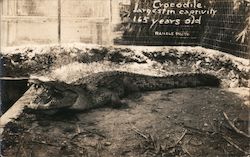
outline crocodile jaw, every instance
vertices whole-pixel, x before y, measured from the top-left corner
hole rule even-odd
[[[67,89],[63,90],[59,90],[54,87],[53,88],[45,89],[40,89],[35,100],[31,102],[29,106],[34,109],[41,110],[50,110],[64,108],[70,107],[75,103],[78,98],[78,94],[72,90]]]
[[[78,94],[69,90],[65,91],[63,91],[62,96],[63,94],[63,98],[61,98],[53,97],[48,103],[41,105],[41,103],[37,109],[56,109],[70,107],[74,104],[77,99],[78,95]]]

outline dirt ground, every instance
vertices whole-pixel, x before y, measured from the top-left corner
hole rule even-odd
[[[194,89],[177,89],[142,93],[141,98],[125,98],[128,105],[118,109],[110,108],[104,108],[94,109],[80,113],[65,110],[54,115],[47,115],[40,112],[35,112],[28,109],[16,120],[6,126],[3,136],[2,155],[10,157],[71,157],[78,157],[82,156],[91,157],[149,157],[153,156],[160,157],[201,157],[205,156],[216,157],[229,157],[248,156],[250,147],[249,144],[249,138],[240,133],[236,132],[229,123],[230,121],[240,130],[248,133],[249,108],[243,104],[248,99],[247,95],[243,96],[223,89],[202,87]],[[250,89],[243,88],[231,91],[248,91]],[[229,121],[225,117],[225,115],[229,117]]]

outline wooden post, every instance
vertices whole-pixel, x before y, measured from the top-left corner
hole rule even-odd
[[[103,23],[96,23],[97,35],[97,44],[102,45],[103,44],[102,39],[103,41],[102,36],[102,27]]]
[[[0,54],[1,52],[2,38],[2,18],[1,17],[3,13],[2,9],[3,7],[3,3],[4,2],[0,1]],[[1,107],[0,109],[0,116],[1,114]],[[0,67],[1,70],[0,72],[3,70],[1,69],[2,67]],[[0,66],[1,66],[1,62],[0,60]],[[1,102],[1,97],[0,99],[0,104]],[[1,91],[1,87],[0,89]]]
[[[58,0],[58,42],[60,46],[61,44],[61,0]]]
[[[2,13],[3,3],[4,2],[0,1],[0,53],[2,53],[1,47],[2,41],[2,33],[1,35],[2,29],[2,18],[1,18],[3,11]],[[3,93],[2,88],[2,81],[0,81],[0,115],[1,117],[3,113],[2,112],[2,106],[3,108],[2,103],[2,91]],[[2,64],[2,59],[0,59],[0,76],[2,76],[3,69]],[[2,154],[0,149],[0,155]],[[2,142],[1,139],[0,142]]]
[[[112,13],[112,2],[113,4],[112,0],[110,0],[109,3],[109,41],[108,45],[111,45],[109,44],[113,45],[113,31],[112,33],[113,29],[112,20],[113,20]]]

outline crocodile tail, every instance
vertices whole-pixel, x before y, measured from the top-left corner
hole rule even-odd
[[[221,80],[215,76],[210,74],[206,74],[198,73],[200,74],[196,74],[196,79],[198,80],[197,82],[197,86],[205,86],[218,87],[220,86]]]
[[[187,73],[183,74],[178,74],[161,77],[150,77],[143,79],[145,80],[141,82],[137,82],[137,85],[140,90],[150,91],[155,90],[161,90],[175,88],[193,88],[203,86],[219,87],[220,85],[220,81],[216,76],[208,74],[198,73]]]
[[[173,75],[171,76],[173,80],[174,84],[173,88],[193,88],[203,86],[219,87],[220,83],[220,80],[215,76],[210,74],[200,73],[188,73],[186,74],[179,74]]]

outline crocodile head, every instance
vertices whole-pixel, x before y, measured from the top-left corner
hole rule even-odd
[[[37,95],[36,97],[31,104],[32,107],[38,109],[47,110],[63,108],[71,107],[76,101],[78,97],[78,93],[72,88],[72,86],[63,82],[51,81],[47,82],[41,82],[38,84],[34,84],[37,85],[38,85]]]

